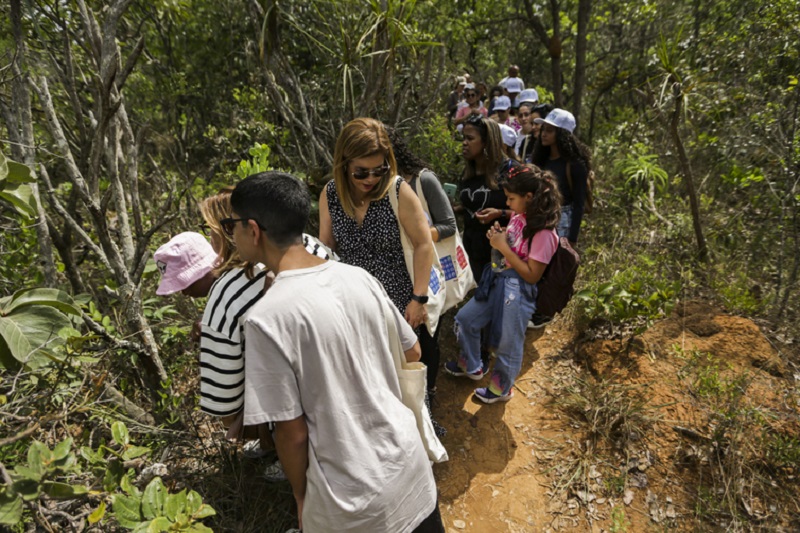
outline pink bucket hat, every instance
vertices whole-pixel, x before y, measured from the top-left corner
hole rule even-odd
[[[195,232],[185,232],[177,235],[165,244],[158,248],[154,255],[154,259],[162,277],[156,292],[157,295],[167,295],[182,291],[206,275],[212,269],[217,257],[210,244],[203,235]]]

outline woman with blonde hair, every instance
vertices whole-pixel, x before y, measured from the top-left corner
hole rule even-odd
[[[269,279],[266,272],[258,266],[242,261],[231,239],[224,230],[220,221],[230,216],[231,208],[230,199],[232,188],[224,188],[219,193],[203,200],[199,205],[212,246],[219,256],[212,270],[217,280],[211,288],[201,323],[200,358],[200,407],[205,413],[221,417],[225,426],[229,428],[243,408],[244,379],[243,341],[240,321],[246,311],[263,295]]]
[[[323,189],[320,199],[320,240],[338,254],[342,262],[361,267],[366,270],[380,281],[392,301],[413,328],[423,325],[433,256],[433,245],[425,214],[418,199],[408,184],[398,176],[397,165],[390,140],[382,123],[371,118],[357,118],[345,125],[337,139],[334,155],[333,179]],[[398,222],[408,236],[413,248],[413,282],[407,270]],[[390,202],[389,194],[398,195],[398,213],[396,218]]]

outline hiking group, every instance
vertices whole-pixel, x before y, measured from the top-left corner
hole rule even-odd
[[[463,177],[449,196],[429,164],[412,153],[398,132],[371,118],[358,118],[345,125],[336,140],[332,176],[319,197],[319,237],[305,234],[312,203],[306,184],[289,174],[275,171],[256,174],[200,202],[204,234],[185,231],[160,247],[153,256],[162,276],[157,293],[208,297],[199,326],[200,410],[222,419],[228,438],[248,441],[244,452],[258,457],[274,447],[278,459],[263,473],[269,481],[288,480],[296,500],[299,528],[307,532],[328,531],[443,532],[431,462],[447,459],[438,439],[447,434],[430,413],[440,366],[451,376],[487,382],[473,392],[476,400],[487,403],[511,400],[523,357],[526,327],[543,327],[568,301],[578,262],[574,249],[592,183],[589,151],[574,137],[575,121],[570,112],[539,103],[536,90],[526,89],[514,66],[487,98],[484,84],[473,85],[460,77],[448,99],[448,112],[462,136]],[[460,305],[454,317],[459,358],[440,365],[438,317]],[[404,373],[415,360],[424,363],[419,391],[410,387]],[[463,232],[458,231],[456,214],[463,218]]]

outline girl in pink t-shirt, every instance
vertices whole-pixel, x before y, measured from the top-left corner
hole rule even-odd
[[[488,387],[475,389],[475,397],[486,403],[509,400],[513,395],[512,388],[521,368],[527,322],[536,308],[537,284],[558,247],[559,240],[555,231],[560,215],[560,196],[557,185],[549,174],[532,165],[524,166],[513,164],[497,179],[506,194],[508,207],[515,213],[505,229],[496,224],[486,234],[498,257],[486,268],[475,296],[460,310],[455,318],[457,337],[461,350],[459,360],[445,363],[445,371],[452,375],[478,380],[485,376],[481,360],[481,330],[489,325],[488,343],[496,349],[497,357]]]

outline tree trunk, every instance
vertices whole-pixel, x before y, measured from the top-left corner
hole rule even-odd
[[[529,26],[542,44],[546,48],[551,59],[551,71],[552,89],[554,97],[554,102],[557,107],[563,107],[562,77],[560,61],[562,53],[562,48],[560,32],[560,11],[558,0],[550,0],[550,6],[553,23],[553,35],[550,37],[540,19],[535,13],[533,7],[532,0],[525,0],[524,5]]]
[[[8,124],[9,135],[16,136],[23,155],[22,162],[29,167],[32,175],[36,177],[36,159],[30,93],[28,85],[28,73],[25,65],[26,57],[26,48],[23,36],[20,0],[11,0],[11,15],[12,27],[16,48],[16,54],[12,65],[12,69],[15,77],[12,83],[12,113],[18,113],[18,119],[17,124],[20,129],[12,132],[12,125]],[[34,182],[30,184],[33,197],[36,203],[36,230],[39,249],[39,260],[44,274],[45,284],[49,287],[55,287],[57,283],[57,272],[54,260],[51,238],[48,229],[46,216],[39,191],[38,183]]]
[[[578,30],[576,42],[576,58],[573,95],[573,112],[576,122],[576,129],[574,133],[578,135],[581,125],[581,118],[582,99],[585,87],[585,69],[587,46],[587,41],[588,25],[590,17],[592,5],[592,0],[579,0],[578,9]]]
[[[562,43],[560,29],[560,10],[558,0],[550,0],[550,4],[553,27],[553,35],[550,41],[548,49],[551,57],[551,74],[555,107],[563,108],[564,104],[563,91],[563,83],[561,67]]]
[[[693,174],[691,168],[679,131],[683,102],[683,95],[679,82],[673,85],[675,101],[675,106],[670,123],[670,131],[672,138],[677,150],[681,169],[684,179],[689,197],[694,230],[698,248],[698,257],[701,261],[706,262],[708,258],[707,248],[702,229],[699,210],[699,203],[694,185]]]

